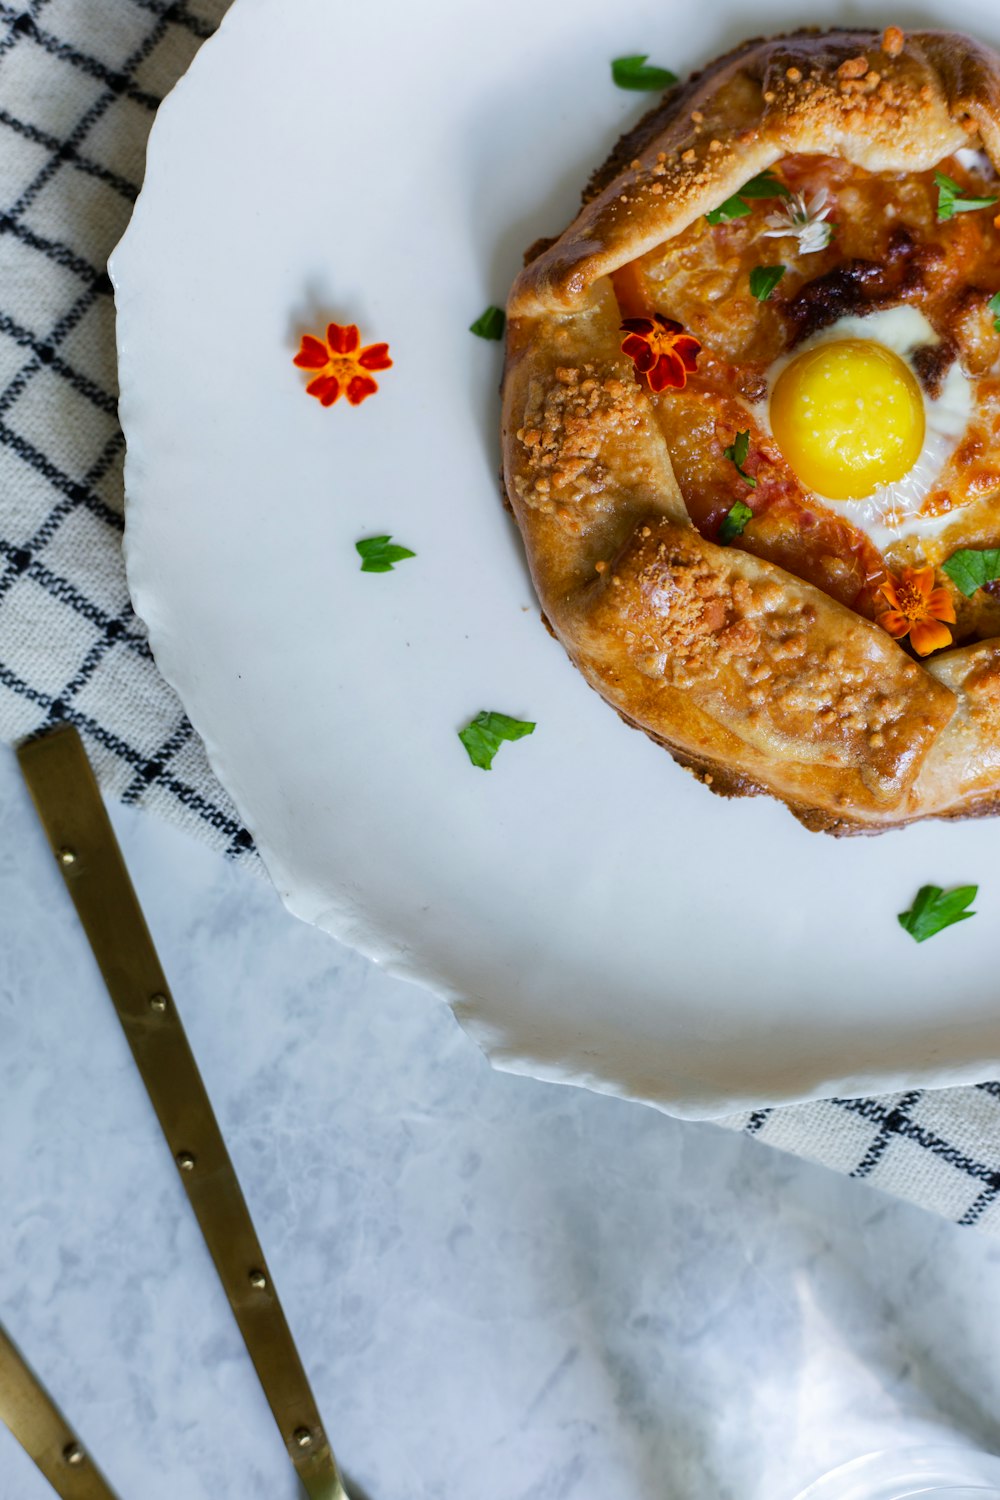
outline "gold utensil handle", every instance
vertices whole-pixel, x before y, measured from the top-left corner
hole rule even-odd
[[[2,1328],[0,1328],[0,1417],[62,1500],[116,1500],[116,1496],[47,1392]]]
[[[19,748],[21,769],[87,936],[292,1463],[311,1500],[346,1500],[334,1457],[239,1184],[158,958],[80,737],[69,725]]]

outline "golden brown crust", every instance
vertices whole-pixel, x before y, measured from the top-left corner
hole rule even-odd
[[[661,517],[639,523],[617,556],[581,600],[576,625],[562,637],[586,674],[610,701],[649,725],[683,727],[686,746],[712,754],[718,766],[755,783],[773,780],[775,762],[780,762],[783,793],[792,801],[875,813],[895,805],[913,780],[938,733],[956,711],[954,694],[911,661],[884,632],[806,584],[789,592],[779,570],[748,553],[714,546],[694,530]]]
[[[883,36],[869,31],[801,33],[746,45],[707,68],[690,89],[669,92],[659,110],[650,115],[640,137],[647,143],[585,207],[565,233],[521,274],[512,290],[507,310],[513,319],[576,307],[594,282],[680,232],[698,216],[727,198],[751,177],[790,153],[839,155],[870,171],[928,170],[952,152],[979,141],[995,161],[1000,159],[1000,60],[972,38],[941,32],[910,33],[894,56],[883,51]]]
[[[1000,640],[990,640],[937,656],[927,663],[927,673],[956,695],[957,711],[933,744],[917,778],[891,817],[894,825],[929,817],[964,817],[988,815],[1000,810]],[[878,819],[864,831],[878,831],[882,821]]]
[[[661,426],[620,347],[619,314],[608,276],[681,230],[791,152],[842,156],[870,171],[925,171],[962,146],[979,146],[1000,164],[1000,61],[971,39],[935,31],[903,35],[891,27],[885,32],[811,32],[746,44],[667,96],[625,139],[592,183],[576,221],[524,268],[509,297],[503,432],[504,480],[546,617],[579,669],[626,721],[640,727],[723,796],[771,792],[809,826],[834,833],[875,832],[923,817],[971,816],[1000,809],[1000,642],[987,642],[918,665],[879,628],[771,562],[706,541],[692,525],[677,484]]]

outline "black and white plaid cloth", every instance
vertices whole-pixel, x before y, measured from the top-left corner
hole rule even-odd
[[[126,226],[142,179],[145,141],[159,102],[221,19],[227,0],[169,4],[164,0],[32,0],[22,7],[0,2],[0,640],[0,732],[14,740],[62,719],[78,725],[105,788],[126,802],[149,806],[197,831],[230,855],[255,860],[251,839],[209,770],[202,747],[152,662],[144,632],[131,613],[121,562],[123,434],[118,424],[112,289],[106,271],[107,256]]]
[[[106,792],[185,826],[233,858],[256,864],[254,845],[213,774],[176,698],[158,675],[141,626],[130,610],[121,557],[123,436],[118,425],[113,303],[105,262],[128,221],[142,177],[145,142],[157,105],[222,18],[229,0],[27,0],[21,7],[0,1],[0,735],[13,742],[62,720],[78,726]],[[784,1149],[869,1181],[964,1224],[1000,1230],[1000,1083],[971,1088],[911,1092],[881,1099],[841,1100],[760,1111],[721,1122]]]

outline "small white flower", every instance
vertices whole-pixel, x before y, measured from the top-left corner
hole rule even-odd
[[[793,236],[798,239],[800,252],[806,254],[826,249],[833,237],[833,226],[825,220],[833,208],[827,189],[821,189],[807,200],[805,194],[794,194],[784,201],[780,209],[768,215],[764,222],[769,226],[763,232],[763,237],[784,237]]]

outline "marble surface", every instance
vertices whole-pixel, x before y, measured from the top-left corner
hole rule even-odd
[[[151,819],[118,808],[113,817],[337,1450],[365,1500],[787,1500],[825,1469],[872,1449],[943,1436],[996,1451],[1000,1444],[1000,1243],[709,1125],[685,1124],[636,1105],[492,1072],[444,1007],[287,916],[270,888]],[[136,1073],[9,752],[0,754],[0,1318],[66,1408],[124,1500],[293,1500],[295,1483]],[[44,1500],[49,1488],[0,1427],[0,1500]]]

